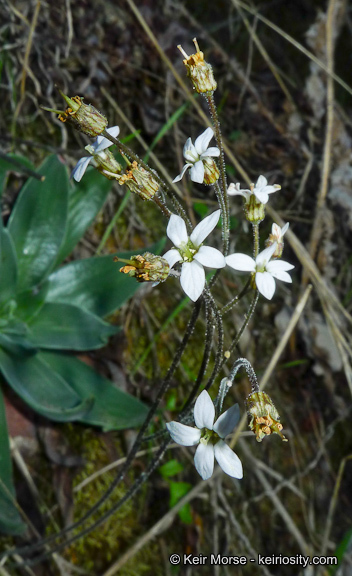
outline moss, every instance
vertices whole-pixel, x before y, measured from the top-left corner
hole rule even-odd
[[[146,497],[146,488],[124,505],[121,509],[114,513],[100,526],[84,537],[73,543],[64,553],[67,560],[92,574],[100,573],[104,571],[129,548],[142,532],[141,515]],[[98,436],[94,430],[82,428],[76,425],[68,424],[63,427],[73,450],[81,452],[87,463],[74,478],[73,487],[77,486],[96,472],[111,462],[107,444],[103,436]],[[116,476],[116,469],[99,476],[80,490],[74,493],[74,522],[82,517],[107,490]],[[151,573],[158,575],[159,555],[156,544],[144,549],[122,568],[119,574],[126,576]],[[134,479],[134,475],[131,471],[126,478],[125,482],[118,486],[107,500],[83,527],[87,527],[112,508],[124,495]],[[119,453],[121,448],[116,440],[116,447]],[[80,533],[78,528],[72,535]]]

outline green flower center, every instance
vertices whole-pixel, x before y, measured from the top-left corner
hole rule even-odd
[[[200,443],[205,444],[207,445],[209,442],[213,445],[217,443],[221,438],[220,437],[214,430],[210,430],[206,428],[205,427],[202,431],[201,440],[200,438]]]
[[[192,243],[190,239],[189,238],[186,244],[186,242],[182,243],[178,249],[179,252],[183,259],[183,262],[189,262],[193,261],[195,255],[198,251],[200,247],[201,246],[196,246]]]

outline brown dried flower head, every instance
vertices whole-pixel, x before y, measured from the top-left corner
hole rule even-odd
[[[78,130],[91,137],[99,136],[104,131],[108,124],[108,119],[104,116],[93,106],[91,104],[87,105],[83,103],[83,98],[78,96],[70,98],[60,91],[62,96],[66,102],[68,107],[65,111],[59,114],[59,120],[63,122],[68,121]]]
[[[182,48],[179,44],[178,48],[185,58],[183,61],[187,69],[187,74],[190,78],[196,91],[200,93],[214,92],[217,88],[217,84],[214,78],[212,66],[204,60],[204,54],[200,50],[196,38],[194,38],[193,41],[196,48],[196,53],[192,55],[188,56],[186,52]]]
[[[119,180],[119,184],[121,185],[125,184],[131,192],[135,193],[145,200],[151,200],[159,188],[159,184],[153,177],[153,175],[142,167],[141,168],[135,160],[131,165],[124,175]]]
[[[278,434],[284,441],[288,441],[282,433],[283,426],[280,422],[280,416],[269,395],[264,392],[252,392],[247,399],[247,408],[250,419],[249,424],[249,428],[255,433],[257,442],[261,442],[264,437],[274,433]]]
[[[168,262],[163,258],[146,251],[143,255],[132,256],[128,261],[115,256],[115,261],[125,262],[126,264],[124,267],[120,268],[120,272],[127,274],[132,277],[135,277],[138,282],[162,282],[168,277],[170,270]]]

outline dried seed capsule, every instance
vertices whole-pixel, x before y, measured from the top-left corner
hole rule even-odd
[[[104,131],[108,124],[108,119],[104,116],[93,106],[91,104],[87,105],[83,103],[83,98],[76,96],[70,98],[61,92],[62,97],[66,100],[68,107],[64,112],[59,115],[59,120],[63,122],[68,121],[78,130],[91,137],[99,136]]]
[[[138,194],[143,200],[151,200],[159,188],[158,182],[154,179],[153,175],[142,167],[140,167],[136,161],[135,160],[126,172],[119,180],[119,184],[121,185],[125,184],[132,192]]]
[[[127,274],[132,277],[135,277],[138,282],[162,282],[168,277],[170,270],[168,262],[163,258],[148,252],[146,252],[142,255],[131,256],[130,260],[126,260],[116,257],[115,261],[125,262],[127,264],[119,270],[121,272]]]
[[[196,49],[196,53],[192,55],[188,56],[179,44],[178,47],[185,58],[183,61],[187,69],[187,74],[190,78],[196,91],[200,93],[214,92],[217,88],[217,84],[214,78],[212,67],[209,63],[204,60],[204,54],[200,50],[196,39],[193,39]]]
[[[261,442],[264,437],[273,433],[277,433],[285,442],[287,440],[281,431],[284,428],[280,422],[280,416],[269,395],[264,392],[258,391],[260,392],[252,392],[247,399],[247,408],[250,419],[249,424],[249,428],[255,433],[257,442]]]

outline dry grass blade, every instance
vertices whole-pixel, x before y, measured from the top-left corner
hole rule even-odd
[[[301,44],[275,24],[263,16],[254,8],[245,3],[240,0],[236,0],[241,7],[250,13],[254,15],[261,21],[294,46],[298,50],[301,52],[316,64],[329,75],[352,96],[352,87],[342,80],[340,76],[339,76],[333,72],[330,73],[325,63],[323,62]]]
[[[336,507],[337,503],[338,496],[341,485],[342,479],[345,469],[347,462],[352,459],[352,455],[349,455],[341,461],[333,492],[330,503],[325,529],[321,547],[320,554],[322,556],[326,555],[328,541],[330,534],[332,526],[334,512]]]
[[[37,1],[32,21],[30,26],[28,38],[26,48],[22,71],[21,83],[20,90],[20,99],[16,108],[13,119],[13,126],[15,126],[16,122],[21,110],[25,97],[25,93],[26,77],[29,72],[28,63],[33,41],[34,31],[36,27],[38,19],[40,7],[40,0]]]
[[[119,559],[113,564],[109,568],[102,576],[114,576],[129,560],[135,556],[135,554],[154,538],[168,528],[181,508],[203,492],[222,470],[217,470],[211,479],[205,481],[201,481],[189,492],[171,509],[156,523]]]
[[[231,0],[237,9],[250,35],[257,47],[260,53],[267,64],[272,73],[281,89],[292,106],[295,107],[294,101],[288,89],[277,68],[270,57],[267,51],[260,40],[257,34],[251,25],[248,19],[244,14],[237,0]]]
[[[303,535],[281,501],[272,487],[266,478],[261,472],[256,464],[256,460],[253,456],[249,448],[244,441],[240,442],[241,449],[247,458],[252,464],[252,468],[259,482],[262,486],[266,494],[270,499],[276,510],[283,520],[288,530],[295,539],[300,548],[302,554],[309,555],[309,548]]]
[[[315,217],[312,229],[309,250],[310,256],[314,259],[317,251],[318,245],[322,232],[322,224],[321,211],[325,205],[325,201],[328,190],[328,186],[331,167],[332,145],[333,137],[334,115],[334,81],[332,76],[334,69],[334,44],[333,40],[335,24],[336,8],[337,3],[336,0],[330,0],[327,13],[326,26],[326,44],[327,76],[327,90],[326,113],[326,126],[323,159],[321,174],[321,183],[317,201]],[[307,283],[307,274],[304,273],[302,279],[303,286]]]

